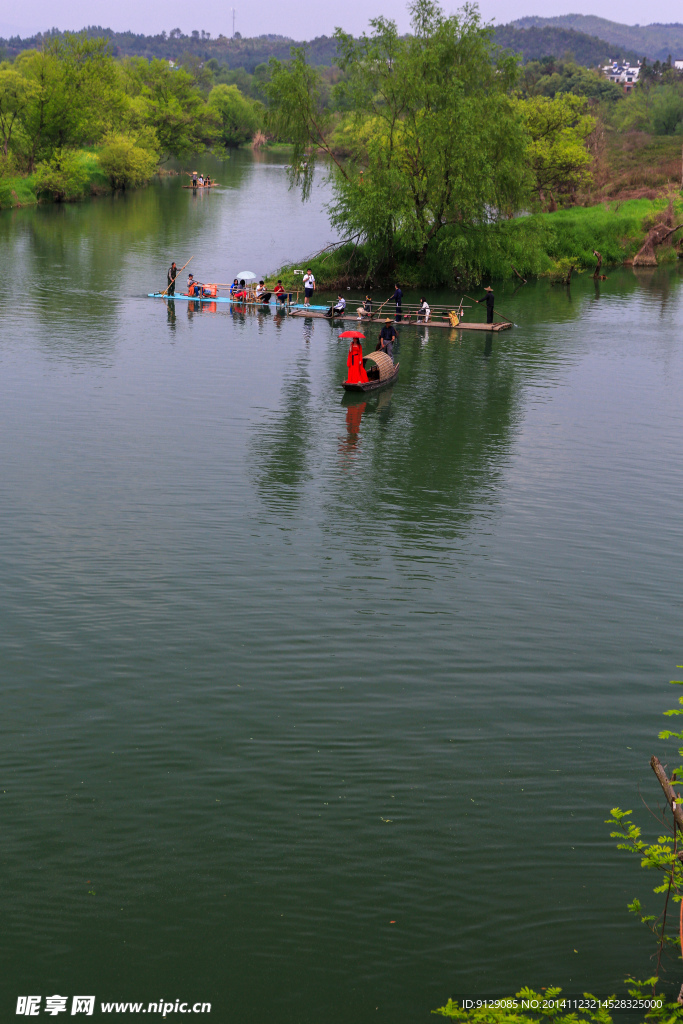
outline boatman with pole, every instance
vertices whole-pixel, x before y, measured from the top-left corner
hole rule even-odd
[[[175,283],[177,275],[177,269],[175,261],[173,261],[167,273],[167,296],[174,296],[175,292]]]
[[[486,286],[485,289],[486,294],[484,299],[480,300],[474,300],[478,303],[484,301],[486,302],[487,316],[487,324],[493,324],[494,308],[494,295],[493,290],[490,286]]]

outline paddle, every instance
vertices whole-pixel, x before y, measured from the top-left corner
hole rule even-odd
[[[177,269],[176,276],[184,270],[189,263],[194,257],[193,255],[186,263],[184,266],[179,269]],[[171,285],[170,282],[164,291],[159,294],[161,295],[166,295]]]

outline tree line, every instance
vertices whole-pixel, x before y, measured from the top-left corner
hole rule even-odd
[[[256,99],[242,94],[236,85],[217,81],[211,70],[194,61],[177,68],[162,60],[137,57],[115,60],[105,40],[67,34],[38,49],[22,51],[13,61],[0,62],[0,178],[24,173],[35,175],[38,189],[67,197],[83,187],[82,174],[88,174],[79,150],[98,147],[100,165],[114,187],[134,186],[149,178],[163,157],[180,157],[209,148],[233,147],[251,139],[263,121],[263,105]]]

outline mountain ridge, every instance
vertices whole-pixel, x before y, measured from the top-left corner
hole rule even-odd
[[[523,30],[548,28],[567,29],[597,37],[614,47],[628,48],[651,60],[666,60],[670,53],[673,59],[683,59],[683,24],[678,22],[666,23],[652,23],[648,25],[628,25],[608,20],[595,15],[568,14],[549,17],[529,16],[515,20],[509,24]]]

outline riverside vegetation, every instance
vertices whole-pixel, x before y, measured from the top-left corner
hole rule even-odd
[[[667,203],[657,194],[663,187],[678,190],[683,122],[683,77],[669,65],[646,65],[642,86],[627,97],[603,76],[567,62],[536,62],[521,69],[513,55],[496,47],[474,6],[448,18],[433,0],[416,0],[411,4],[412,34],[401,38],[392,20],[373,19],[371,34],[355,39],[338,30],[338,65],[343,76],[334,87],[336,110],[323,104],[318,72],[299,49],[289,63],[271,61],[266,119],[272,131],[293,141],[292,183],[301,187],[303,199],[309,195],[316,152],[327,156],[333,196],[329,213],[344,242],[310,261],[320,283],[332,286],[386,283],[394,278],[413,286],[549,273],[566,278],[573,268],[595,267],[596,261],[620,263],[635,256]],[[678,152],[675,187],[659,148],[660,177],[645,174],[642,167],[623,168],[615,179],[612,136],[635,131],[645,135],[647,126],[669,155]],[[671,194],[669,212],[677,212],[678,197]],[[669,246],[677,237],[673,231],[665,238]],[[282,267],[283,279],[294,270]]]
[[[416,0],[410,5],[412,33],[401,38],[392,20],[373,19],[370,34],[357,39],[336,31],[334,67],[313,66],[308,50],[295,47],[289,60],[257,64],[252,72],[186,53],[180,66],[140,56],[114,57],[107,39],[58,34],[0,64],[0,207],[44,199],[73,200],[94,192],[135,187],[149,180],[164,159],[267,140],[292,147],[291,181],[309,198],[316,159],[325,158],[333,196],[328,213],[343,242],[309,259],[321,287],[386,283],[397,277],[408,286],[458,284],[487,278],[549,274],[566,281],[572,272],[633,259],[651,232],[650,259],[676,259],[676,231],[651,235],[657,221],[679,216],[680,146],[683,139],[683,77],[668,63],[645,64],[639,85],[628,97],[602,75],[566,59],[549,58],[521,65],[513,53],[498,46],[473,5],[448,18],[434,0]],[[287,285],[295,284],[294,264],[278,272]]]
[[[235,84],[215,83],[211,70],[192,64],[175,69],[166,61],[136,57],[118,61],[110,54],[106,40],[70,35],[52,41],[40,50],[27,50],[0,65],[0,206],[17,205],[45,197],[61,200],[76,200],[91,192],[138,186],[151,179],[163,157],[192,155],[209,146],[219,151],[252,139],[261,122],[261,103],[241,93]]]

